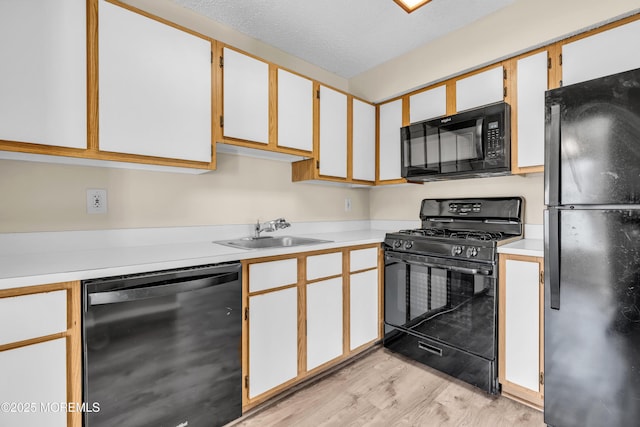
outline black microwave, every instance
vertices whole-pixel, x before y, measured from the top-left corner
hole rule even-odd
[[[503,101],[449,116],[414,123],[401,129],[401,171],[403,177],[410,181],[425,181],[460,178],[480,177],[510,174],[511,168],[510,143],[510,106]]]

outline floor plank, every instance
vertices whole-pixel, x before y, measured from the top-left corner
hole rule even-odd
[[[349,426],[440,426],[509,427],[513,426],[532,427],[545,426],[542,413],[506,398],[490,395],[465,383],[456,380],[430,368],[380,348],[364,357],[315,383],[301,389],[286,398],[235,423],[233,427],[306,426],[344,427]]]

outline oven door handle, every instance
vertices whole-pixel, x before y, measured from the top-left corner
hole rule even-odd
[[[443,263],[435,263],[422,261],[418,261],[414,259],[408,259],[408,258],[398,254],[387,253],[386,256],[388,258],[392,258],[401,262],[413,265],[448,270],[461,273],[473,275],[480,275],[489,276],[493,274],[493,268],[473,268],[442,264]]]
[[[466,274],[475,275],[482,275],[489,276],[493,273],[492,269],[482,269],[462,267],[446,265],[438,264],[423,262],[405,261],[406,263],[416,265],[447,270]]]

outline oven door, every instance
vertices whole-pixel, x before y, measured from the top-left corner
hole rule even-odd
[[[437,343],[462,350],[471,355],[479,356],[488,360],[496,360],[496,325],[497,313],[495,264],[431,257],[420,255],[385,251],[385,334],[393,334],[401,331],[420,338],[427,338]]]

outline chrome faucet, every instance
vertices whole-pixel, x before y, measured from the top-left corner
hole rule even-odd
[[[254,238],[260,238],[260,233],[264,231],[267,232],[272,232],[281,229],[289,227],[291,225],[283,218],[279,218],[274,220],[266,222],[261,224],[259,219],[257,221],[254,228],[255,234]]]

